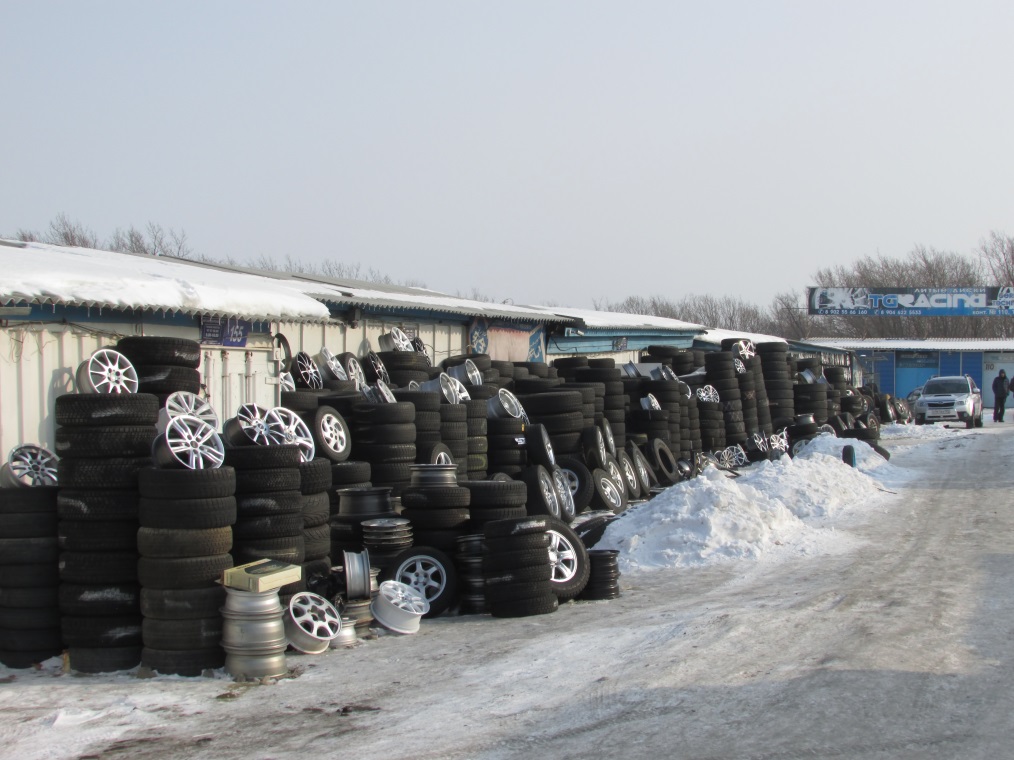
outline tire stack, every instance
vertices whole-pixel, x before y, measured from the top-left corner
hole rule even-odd
[[[811,421],[809,415],[800,415],[793,424],[786,427],[786,432],[788,440],[790,454],[794,457],[801,445],[820,434],[820,426],[818,423]]]
[[[669,412],[668,429],[668,441],[674,449],[683,450],[684,429],[687,433],[687,449],[689,449],[689,429],[685,427],[689,420],[689,412],[684,416],[683,395],[678,381],[646,379],[642,383],[642,389],[645,394],[649,393],[654,396],[663,410]],[[639,410],[631,409],[631,417]],[[649,438],[654,437],[650,432],[643,430],[639,432],[648,432]]]
[[[152,336],[127,336],[118,341],[116,350],[128,358],[135,369],[138,379],[138,393],[150,393],[159,397],[159,407],[163,406],[168,396],[176,391],[187,391],[198,395],[201,389],[201,378],[198,369],[201,359],[200,344],[196,341],[180,338]]]
[[[430,546],[448,553],[454,552],[458,538],[468,532],[469,519],[470,491],[457,483],[456,472],[451,465],[414,465],[412,482],[403,489],[401,516],[410,520],[413,534],[414,545]]]
[[[439,392],[399,388],[393,390],[393,394],[399,403],[411,403],[415,410],[414,422],[416,429],[416,463],[434,463],[434,448],[442,445],[440,409],[443,396]]]
[[[439,411],[441,421],[440,430],[442,442],[449,450],[457,467],[458,477],[463,480],[467,478],[468,468],[468,407],[466,403],[457,404],[441,403]]]
[[[725,421],[722,401],[707,402],[697,399],[695,394],[696,405],[698,409],[702,450],[714,452],[726,448]]]
[[[221,648],[222,620],[219,611],[225,601],[224,588],[218,583],[225,569],[232,567],[232,526],[236,520],[236,473],[230,466],[216,469],[182,470],[147,468],[139,472],[140,502],[139,516],[140,526],[136,538],[139,555],[140,611],[143,616],[141,664],[159,673],[192,676],[224,666],[225,654]]]
[[[483,399],[472,399],[463,404],[466,408],[466,431],[467,435],[466,474],[467,480],[481,480],[486,478],[488,473],[488,426],[486,417],[487,411],[487,401]]]
[[[0,489],[0,663],[11,668],[26,668],[60,654],[63,650],[60,623],[57,531],[58,491],[57,486],[34,486],[30,487]]]
[[[326,458],[317,458],[299,465],[300,479],[300,492],[302,496],[302,528],[304,548],[304,557],[302,565],[302,578],[304,582],[312,576],[329,572],[331,567],[330,496],[333,486],[333,462]]]
[[[788,364],[788,344],[781,342],[766,342],[755,345],[763,377],[773,429],[784,427],[785,423],[795,417],[794,390],[794,371]]]
[[[578,356],[576,357],[564,357],[558,358],[553,361],[553,367],[557,369],[558,377],[563,378],[568,381],[575,380],[575,369],[588,367],[588,357]]]
[[[392,384],[401,387],[407,387],[411,381],[424,382],[430,379],[430,371],[431,367],[429,359],[425,354],[408,351],[378,351],[378,355],[386,367]]]
[[[645,409],[640,407],[631,408],[628,417],[629,423],[629,429],[634,436],[645,436],[649,441],[655,438],[660,438],[668,444],[672,442],[671,431],[672,424],[670,411],[663,409]],[[679,411],[677,411],[676,417],[678,429]],[[679,443],[678,435],[675,442]]]
[[[755,377],[752,371],[752,359],[739,358],[742,363],[742,371],[737,370],[737,380],[739,385],[745,430],[747,437],[752,437],[760,431],[758,416],[758,406]]]
[[[235,469],[235,486],[237,515],[233,530],[232,557],[236,566],[266,558],[301,566],[305,560],[302,483],[300,449],[293,445],[252,445],[226,449],[225,464]],[[280,599],[305,589],[305,579],[279,588]]]
[[[748,371],[752,373],[754,378],[758,423],[760,431],[767,436],[771,435],[774,431],[769,398],[763,374],[760,357],[755,356],[747,363]]]
[[[524,518],[488,522],[484,528],[486,553],[483,558],[483,574],[485,582],[485,594],[490,613],[496,618],[520,617],[551,613],[558,609],[559,602],[552,588],[553,571],[549,553],[550,538],[548,532],[550,518]]]
[[[56,398],[56,449],[59,454],[58,537],[60,548],[60,602],[64,643],[68,648],[70,668],[82,672],[106,672],[132,668],[140,662],[142,638],[138,572],[137,534],[139,525],[138,471],[151,465],[151,453],[160,401],[154,394],[67,394]]]
[[[804,414],[811,414],[818,425],[826,423],[828,419],[828,392],[829,386],[825,383],[798,383],[794,388],[794,407],[797,415]]]
[[[488,449],[487,455],[490,473],[501,473],[514,477],[520,473],[528,463],[524,442],[525,438],[525,426],[523,420],[513,417],[487,417]]]
[[[548,433],[553,449],[564,455],[580,450],[581,431],[594,424],[593,420],[586,420],[583,413],[584,397],[581,390],[566,390],[565,386],[551,389],[544,392],[521,394],[518,398],[528,415],[531,422],[543,425]]]
[[[352,459],[370,462],[372,483],[377,487],[390,487],[395,497],[410,480],[410,466],[415,462],[417,453],[416,443],[415,406],[408,402],[374,404],[366,403],[355,404],[352,409]]]
[[[700,412],[695,393],[688,396],[684,395],[681,398],[681,429],[684,433],[680,453],[681,458],[692,461],[695,454],[700,453],[704,450],[702,438]],[[689,441],[689,450],[685,447]],[[685,434],[689,430],[689,437]]]
[[[509,361],[505,361],[491,360],[491,369],[496,369],[499,373],[499,377],[494,383],[502,388],[513,389],[515,365]]]
[[[623,371],[615,366],[615,362],[611,359],[589,360],[589,367],[575,369],[575,380],[580,383],[603,383],[602,412],[603,418],[610,422],[619,447],[623,446],[628,432],[626,428],[629,400],[627,395],[628,389]]]
[[[847,371],[845,367],[830,366],[824,368],[823,373],[826,380],[830,387],[828,393],[828,412],[830,418],[842,412],[842,400],[846,395],[848,390],[847,375]]]
[[[482,614],[488,612],[485,594],[485,581],[482,570],[484,547],[484,535],[480,533],[461,536],[458,540],[454,557],[455,566],[457,570],[460,593],[460,605],[459,610],[461,614]]]
[[[391,502],[390,487],[379,487],[365,486],[352,488],[337,488],[337,506],[333,501],[330,522],[331,544],[331,557],[336,562],[343,556],[343,552],[361,552],[364,547],[364,538],[362,523],[367,520],[398,517]]]
[[[460,484],[470,491],[469,508],[469,520],[468,531],[477,533],[482,532],[487,523],[507,519],[521,518],[527,514],[526,507],[528,492],[526,484],[518,480],[487,480],[485,481],[467,481]]]
[[[618,565],[618,550],[588,550],[590,569],[588,582],[577,598],[581,600],[606,600],[618,598],[620,594],[619,584],[620,572]]]
[[[710,352],[705,355],[705,364],[707,381],[718,390],[722,404],[725,426],[726,445],[730,446],[744,443],[747,439],[740,389],[733,354],[726,351]]]

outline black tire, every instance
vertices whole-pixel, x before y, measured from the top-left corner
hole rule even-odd
[[[302,534],[296,536],[272,539],[259,539],[235,545],[232,552],[236,564],[244,564],[265,558],[273,559],[291,564],[302,564],[305,560],[305,546]]]
[[[411,521],[413,528],[425,530],[440,530],[463,529],[469,520],[469,509],[427,509],[417,510],[406,508],[401,511],[401,516]]]
[[[107,491],[103,490],[87,491],[61,490],[57,499],[57,516],[63,520],[88,521],[115,521],[130,520],[137,521],[139,499],[137,493],[132,491]]]
[[[237,496],[252,494],[300,491],[302,484],[302,479],[300,471],[297,467],[281,467],[252,470],[237,470],[236,489]]]
[[[332,462],[342,462],[347,460],[351,453],[351,444],[352,440],[348,424],[343,416],[333,407],[326,405],[321,405],[311,412],[306,412],[300,415],[309,428],[315,447],[315,456],[324,458]]]
[[[503,538],[484,538],[484,543],[487,553],[492,554],[549,548],[550,538],[547,532],[539,532],[541,533],[525,534]]]
[[[152,463],[149,456],[144,458],[76,459],[64,458],[58,462],[58,482],[62,488],[86,490],[98,489],[121,490],[138,490],[138,472]]]
[[[201,347],[197,341],[181,338],[157,336],[130,336],[119,339],[116,350],[123,354],[135,365],[147,365],[154,364],[180,366],[195,369],[200,366],[201,356]]]
[[[415,405],[409,402],[396,402],[398,403],[376,404],[363,403],[355,406],[353,413],[354,427],[388,424],[394,424],[413,423],[415,419]]]
[[[306,412],[312,412],[318,407],[321,396],[317,392],[308,390],[296,390],[294,391],[282,391],[279,398],[281,406],[297,413]]]
[[[93,674],[114,672],[131,669],[140,663],[141,655],[141,646],[127,646],[123,647],[101,647],[97,648],[79,647],[68,647],[68,663],[71,669],[83,673]]]
[[[194,650],[162,650],[149,647],[144,647],[141,652],[141,665],[159,674],[192,677],[200,676],[209,671],[219,669],[225,665],[226,652],[218,645],[206,649]]]
[[[142,625],[142,639],[145,646],[157,649],[197,650],[208,649],[218,645],[222,637],[223,620],[221,616],[216,614],[207,618],[183,619],[172,619],[144,618]]]
[[[542,533],[549,529],[551,518],[544,516],[526,517],[513,520],[497,521],[485,524],[483,533],[486,538],[504,538],[523,535]]]
[[[221,555],[170,559],[142,557],[137,561],[137,577],[141,585],[146,589],[187,589],[207,586],[219,580],[225,570],[233,566],[233,558],[228,554]]]
[[[371,466],[369,462],[357,461],[347,461],[345,462],[333,464],[331,469],[332,477],[332,487],[335,488],[345,487],[351,484],[368,483],[371,478]]]
[[[164,499],[140,498],[138,506],[138,519],[141,526],[149,528],[166,529],[205,529],[220,528],[233,525],[237,518],[237,504],[235,496],[229,496],[218,498]]]
[[[403,507],[414,509],[436,509],[465,508],[469,507],[471,499],[471,493],[468,488],[461,486],[407,486],[402,489],[401,500]]]
[[[302,532],[304,543],[304,564],[312,562],[328,557],[331,546],[330,527],[327,523],[311,528],[304,528]]]
[[[505,602],[511,602],[542,595],[547,592],[552,593],[552,587],[550,581],[546,580],[526,582],[487,583],[484,588],[484,595],[488,604],[492,606]],[[506,574],[487,576],[493,578],[504,578]],[[529,567],[526,572],[533,569]],[[547,568],[551,573],[551,569]]]
[[[160,558],[174,558],[197,557],[228,553],[232,546],[233,540],[233,528],[225,527],[206,529],[164,529],[141,527],[135,531],[137,548],[141,556]]]
[[[403,463],[414,463],[416,459],[416,444],[362,444],[357,441],[354,445],[354,452],[356,457],[368,461],[372,464]]]
[[[58,607],[63,616],[132,616],[138,613],[140,597],[140,588],[137,584],[87,585],[64,583],[59,586],[58,597]]]
[[[141,615],[135,615],[115,617],[63,616],[61,625],[64,643],[69,647],[104,647],[139,646],[141,642]]]
[[[322,525],[328,522],[330,515],[330,494],[322,492],[303,496],[303,504],[301,512],[303,520],[303,530]]]
[[[534,583],[548,583],[552,577],[552,567],[547,564],[502,571],[498,573],[490,573],[484,576],[484,581],[487,588],[499,586]]]
[[[63,586],[51,585],[50,586],[31,588],[0,586],[0,608],[26,608],[31,609],[54,608],[59,604],[59,590]]]
[[[541,424],[531,424],[525,432],[525,447],[530,462],[548,468],[555,466],[556,462],[552,444],[546,427]]]
[[[526,506],[529,515],[546,515],[557,518],[560,516],[559,499],[556,492],[552,477],[549,471],[541,465],[535,465],[527,468],[521,472],[519,479],[526,484],[528,495]]]
[[[141,469],[138,474],[138,487],[141,496],[151,499],[183,500],[198,499],[211,499],[233,496],[236,488],[236,471],[231,465],[215,469],[187,470],[160,469],[149,467]]]
[[[138,556],[136,552],[63,552],[60,556],[59,563],[60,577],[63,582],[84,585],[106,585],[131,584],[137,582],[137,564]]]
[[[12,488],[0,489],[0,515],[11,514],[54,514],[57,510],[59,488],[55,486],[38,486],[27,488]]]
[[[412,586],[426,598],[430,606],[429,610],[423,617],[437,617],[457,602],[458,593],[458,575],[453,562],[448,555],[436,548],[425,546],[414,546],[399,552],[391,561],[388,567],[381,575],[383,580],[396,580]]]
[[[195,368],[167,365],[146,364],[148,365],[135,365],[138,379],[138,393],[163,394],[170,394],[177,391],[187,391],[197,394],[201,392],[201,379],[199,371]]]
[[[553,520],[548,530],[551,540],[550,553],[553,570],[552,583],[553,592],[561,602],[575,598],[586,586],[590,573],[590,561],[583,541],[573,529],[561,521]]]
[[[105,551],[132,551],[136,548],[138,524],[136,520],[132,521],[91,522],[87,521],[60,521],[57,530],[57,537],[60,548],[66,551],[100,552]]]
[[[302,460],[299,447],[294,445],[271,445],[267,446],[251,445],[230,448],[226,448],[224,462],[227,466],[234,467],[237,471],[248,470],[256,470],[266,468],[298,468]]]
[[[139,595],[141,615],[165,620],[207,618],[214,617],[225,603],[226,597],[225,587],[213,583],[205,587],[186,589],[162,589],[142,588]]]
[[[459,484],[470,491],[470,509],[524,507],[527,501],[527,487],[523,482],[509,479],[505,481],[496,480],[478,481],[463,481]]]
[[[27,513],[0,513],[0,536],[10,539],[17,538],[26,538],[52,536],[57,533],[57,518],[55,512],[31,512]]]
[[[150,455],[152,444],[156,436],[155,426],[142,425],[138,426],[93,427],[85,428],[63,427],[56,429],[54,452],[60,457],[83,458],[132,458]]]
[[[75,427],[88,427],[122,425],[127,426],[156,425],[160,406],[157,396],[150,394],[128,394],[118,395],[96,394],[64,394],[55,399],[55,421],[58,426]]]
[[[58,644],[48,649],[37,649],[33,641],[33,649],[21,651],[17,650],[0,649],[0,664],[12,669],[26,669],[31,668],[58,654],[62,651],[62,646]]]
[[[587,509],[593,498],[595,489],[591,472],[583,462],[575,457],[562,456],[557,459],[558,464],[572,485],[572,494],[576,512],[579,513]],[[577,484],[575,489],[572,484]]]
[[[885,460],[889,460],[891,456],[890,452],[878,444],[871,444],[874,451],[884,458]]]
[[[327,493],[332,487],[332,472],[330,459],[315,459],[300,464],[298,469],[300,476],[299,490],[304,495]]]
[[[0,565],[0,588],[40,589],[54,587],[60,584],[59,572],[56,560],[57,549],[53,538],[53,562],[31,562],[20,564]]]
[[[550,566],[551,562],[548,549],[536,549],[511,552],[501,552],[493,554],[487,554],[482,558],[483,576],[499,575],[506,571],[512,571],[524,568],[543,566]]]
[[[237,521],[252,517],[268,516],[286,514],[302,514],[303,497],[298,490],[261,493],[243,494],[236,497]]]
[[[237,543],[242,544],[248,541],[258,539],[270,539],[301,535],[303,531],[303,520],[301,512],[248,517],[241,517],[231,529]]]
[[[0,607],[0,629],[17,630],[27,630],[60,627],[61,616],[59,610],[54,606],[43,608],[20,608]]]

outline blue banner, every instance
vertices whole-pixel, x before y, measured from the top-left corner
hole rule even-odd
[[[842,287],[822,288],[807,288],[808,314],[813,315],[851,316],[1014,316],[1014,288],[1008,287],[926,288],[846,288]]]

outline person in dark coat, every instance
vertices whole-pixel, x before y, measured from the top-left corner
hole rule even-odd
[[[1010,390],[1010,384],[1004,369],[1000,369],[997,377],[993,380],[992,387],[994,399],[993,422],[1003,422],[1006,399]]]

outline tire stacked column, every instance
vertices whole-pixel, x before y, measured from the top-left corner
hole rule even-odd
[[[790,423],[795,416],[794,397],[794,378],[788,363],[788,345],[781,342],[758,343],[756,347],[767,394],[773,429],[779,429]]]
[[[468,480],[481,480],[486,478],[488,473],[488,446],[487,399],[473,399],[465,403],[467,411],[466,420],[467,443],[466,476]]]
[[[324,457],[299,464],[300,480],[300,491],[302,495],[302,510],[304,553],[304,560],[302,566],[302,577],[304,581],[315,575],[329,573],[331,565],[330,499],[333,483],[332,462]]]
[[[733,353],[724,351],[705,354],[705,365],[708,382],[718,390],[722,404],[725,426],[726,445],[743,444],[747,438],[740,390]]]
[[[159,396],[159,407],[163,406],[167,397],[176,391],[186,391],[197,394],[201,389],[201,378],[198,369],[201,359],[200,343],[189,339],[155,336],[129,336],[119,340],[117,350],[128,358],[137,372],[139,393],[150,393]]]
[[[548,534],[549,518],[526,518],[489,522],[484,527],[486,550],[483,560],[483,574],[486,582],[485,593],[490,612],[495,617],[520,617],[551,613],[558,609],[559,603],[552,587],[553,571],[549,554],[550,538]]]
[[[410,482],[410,465],[415,462],[417,451],[416,443],[415,406],[408,402],[374,404],[362,403],[353,406],[352,419],[353,459],[369,462],[371,467],[371,480],[375,486],[390,487],[396,497],[402,488]]]

